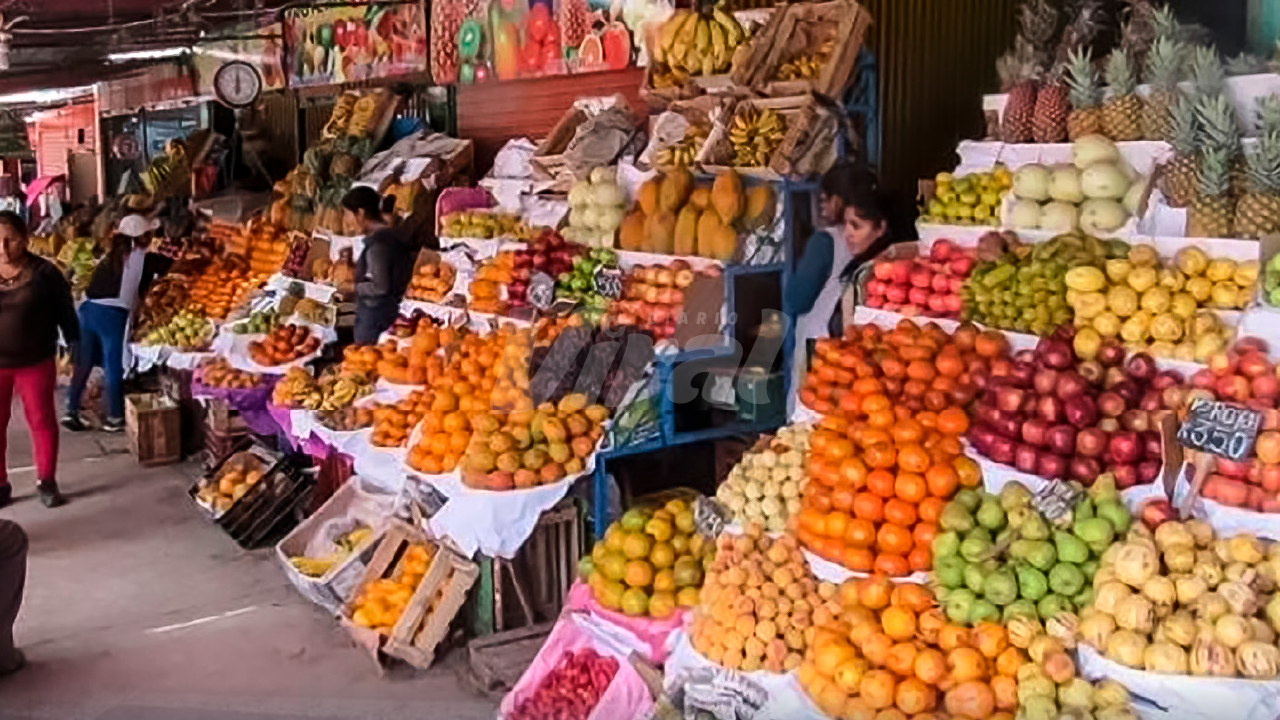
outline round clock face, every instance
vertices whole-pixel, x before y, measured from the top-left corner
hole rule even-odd
[[[229,61],[219,68],[214,79],[214,88],[219,100],[225,104],[234,108],[246,107],[256,101],[262,90],[262,78],[257,69],[251,65],[242,61]]]

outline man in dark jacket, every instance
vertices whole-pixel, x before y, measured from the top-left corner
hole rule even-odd
[[[24,655],[14,647],[13,629],[22,599],[25,580],[28,543],[27,537],[19,525],[11,521],[0,519],[0,679],[22,668],[25,663]]]

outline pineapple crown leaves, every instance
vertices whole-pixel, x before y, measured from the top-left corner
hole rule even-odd
[[[1242,52],[1228,59],[1226,65],[1226,74],[1230,76],[1237,76],[1254,74],[1267,72],[1268,66],[1267,62],[1256,56],[1246,52]]]
[[[1254,148],[1246,153],[1246,183],[1251,192],[1267,195],[1280,195],[1280,127],[1260,136]]]
[[[1255,129],[1259,137],[1260,136],[1280,131],[1280,95],[1267,95],[1258,98],[1255,104]]]
[[[1240,130],[1237,121],[1235,109],[1230,100],[1223,93],[1199,98],[1196,103],[1196,115],[1201,131],[1197,141],[1202,147],[1220,150],[1230,157],[1234,157],[1240,150]]]
[[[1047,55],[1051,43],[1058,34],[1059,12],[1048,0],[1024,0],[1019,9],[1019,34],[1026,39],[1039,54]]]
[[[1006,92],[1016,85],[1023,81],[1037,78],[1042,71],[1039,61],[1032,46],[1026,39],[1019,35],[1015,39],[1013,48],[997,59],[996,66],[1001,82],[1001,89]]]
[[[1222,93],[1225,83],[1225,76],[1221,61],[1215,48],[1211,46],[1202,45],[1195,47],[1191,66],[1196,95],[1200,97]]]
[[[1127,7],[1123,12],[1125,19],[1121,24],[1120,48],[1124,50],[1140,65],[1155,38],[1156,32],[1155,16],[1156,10],[1150,0],[1126,0]]]
[[[1161,39],[1171,39],[1176,40],[1180,39],[1181,26],[1172,10],[1167,6],[1156,9],[1153,14],[1153,22],[1155,38],[1158,42]]]
[[[1092,60],[1092,51],[1086,47],[1081,49],[1071,49],[1068,54],[1068,64],[1066,70],[1066,81],[1068,86],[1070,99],[1073,108],[1080,110],[1096,107],[1100,99],[1096,72]]]
[[[1197,183],[1200,194],[1207,197],[1220,197],[1228,193],[1230,185],[1229,156],[1226,151],[1218,148],[1210,148],[1203,151],[1197,175]]]
[[[1069,55],[1071,51],[1083,48],[1091,48],[1101,28],[1101,0],[1079,0],[1074,6],[1074,18],[1063,30],[1055,55],[1055,63],[1064,66],[1070,62]]]
[[[1171,107],[1172,127],[1172,143],[1176,152],[1180,155],[1191,155],[1196,151],[1199,125],[1195,104],[1191,99],[1183,96]]]
[[[1118,97],[1132,94],[1136,87],[1136,78],[1129,54],[1125,49],[1117,48],[1110,54],[1105,71],[1105,78],[1113,97]]]
[[[1146,66],[1146,78],[1155,90],[1173,91],[1180,79],[1185,50],[1185,46],[1178,40],[1168,37],[1160,37],[1155,41],[1147,57]]]

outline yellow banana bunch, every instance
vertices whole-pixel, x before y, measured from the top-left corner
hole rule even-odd
[[[781,80],[814,79],[820,76],[823,68],[834,48],[834,42],[828,41],[817,51],[799,55],[786,62],[782,63],[775,74],[775,79]]]
[[[708,75],[727,72],[730,67],[734,51],[745,39],[745,32],[733,15],[715,7],[709,16],[686,9],[676,10],[664,23],[659,31],[653,54],[656,64],[668,66],[672,74],[653,72],[655,88],[673,85],[678,72],[688,75]]]
[[[769,108],[751,108],[736,114],[730,125],[728,134],[733,154],[733,166],[766,166],[772,154],[781,143],[786,131],[785,120],[780,114]]]
[[[655,163],[658,168],[665,170],[692,166],[699,150],[705,141],[708,134],[707,127],[699,125],[691,125],[686,131],[684,138],[676,143],[658,150],[655,156]]]

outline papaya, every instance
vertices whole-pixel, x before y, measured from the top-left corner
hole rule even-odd
[[[709,206],[711,194],[711,188],[704,186],[699,186],[692,191],[688,200],[688,204],[694,207],[700,212]]]
[[[712,257],[725,262],[732,261],[736,253],[738,237],[736,230],[730,226],[722,224],[715,232],[712,241]]]
[[[698,222],[697,229],[696,254],[703,257],[714,257],[714,241],[723,226],[717,212],[713,209],[707,209],[702,212]]]
[[[758,184],[749,189],[746,194],[746,206],[743,218],[743,226],[748,232],[761,228],[769,226],[775,219],[777,199],[773,186],[768,184]]]
[[[671,254],[674,246],[674,234],[676,222],[676,216],[670,211],[660,211],[646,219],[644,230],[645,246],[641,249],[645,252]]]
[[[697,226],[699,218],[699,211],[691,204],[687,204],[678,214],[675,226],[673,247],[675,255],[693,255],[696,250],[696,244]]]
[[[729,170],[717,176],[713,184],[711,192],[711,203],[719,215],[723,225],[732,225],[742,213],[743,205],[743,195],[741,178],[735,170]]]
[[[676,169],[667,173],[663,180],[659,193],[659,209],[674,213],[678,212],[688,199],[693,187],[693,176],[687,169]]]
[[[623,250],[634,251],[640,251],[645,245],[645,213],[639,210],[627,214],[619,227],[618,235],[619,245]],[[656,199],[656,189],[654,195]]]
[[[638,203],[645,216],[653,215],[658,209],[659,192],[662,182],[661,178],[655,177],[642,184],[638,192]]]

